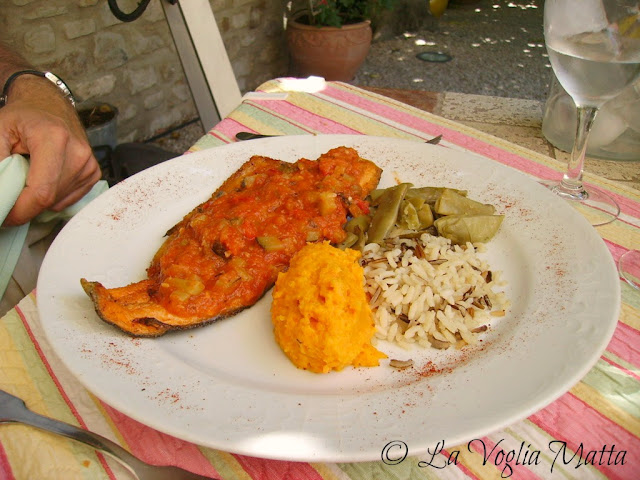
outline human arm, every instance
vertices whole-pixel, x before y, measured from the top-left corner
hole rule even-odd
[[[14,79],[8,91],[7,104],[0,109],[0,161],[13,153],[29,155],[30,166],[25,186],[4,222],[3,226],[18,225],[27,222],[45,210],[60,211],[82,198],[101,177],[100,168],[93,154],[84,129],[75,109],[54,84],[46,79],[35,75],[25,74]],[[0,85],[4,85],[10,75],[18,71],[33,68],[25,60],[0,43]]]

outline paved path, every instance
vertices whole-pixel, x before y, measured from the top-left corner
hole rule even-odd
[[[426,26],[415,32],[400,33],[394,37],[387,35],[373,43],[371,51],[355,82],[358,86],[388,87],[432,91],[443,91],[529,99],[543,101],[547,95],[551,73],[543,38],[543,1],[481,0],[472,4],[450,4],[441,18],[423,22]],[[446,63],[429,63],[416,58],[417,53],[426,51],[440,51],[450,55],[453,59]]]

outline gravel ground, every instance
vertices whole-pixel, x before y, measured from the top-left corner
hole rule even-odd
[[[496,0],[482,0],[472,3],[459,1],[449,4],[443,15],[438,19],[426,18],[417,29],[392,35],[388,34],[374,42],[366,61],[359,73],[355,83],[359,85],[433,91],[444,91],[529,99],[542,101],[546,98],[552,73],[546,54],[543,37],[543,0],[516,1]],[[417,55],[422,52],[440,52],[452,56],[451,60],[445,63],[433,63],[418,59]]]

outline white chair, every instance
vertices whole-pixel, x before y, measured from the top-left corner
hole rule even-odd
[[[161,2],[198,111],[203,127],[206,132],[239,105],[242,97],[215,19],[208,0],[189,0],[172,4],[166,1]]]

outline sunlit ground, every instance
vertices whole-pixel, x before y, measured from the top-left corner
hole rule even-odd
[[[542,21],[542,0],[522,2],[483,0],[472,5],[450,5],[440,19],[421,31],[409,32],[387,39],[374,42],[371,51],[356,80],[359,85],[437,91],[446,91],[545,100],[552,75],[544,43]],[[443,63],[420,60],[416,55],[425,53],[437,59],[452,58]]]

